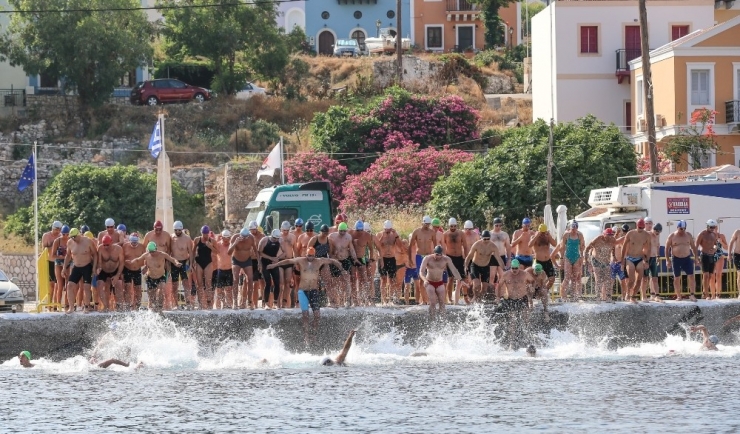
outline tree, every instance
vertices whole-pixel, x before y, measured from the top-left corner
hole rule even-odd
[[[527,7],[527,13],[525,13],[524,5],[522,6],[521,19],[521,27],[523,31],[523,34],[529,37],[531,36],[532,22],[533,16],[545,9],[547,5],[538,1],[534,1],[532,2],[527,2],[526,9]]]
[[[506,6],[515,0],[474,0],[474,2],[479,3],[483,12],[483,19],[486,30],[485,35],[485,39],[486,47],[491,48],[498,46],[503,46],[505,43],[505,37],[501,19],[499,15],[499,9]],[[468,47],[460,47],[464,49]]]
[[[331,190],[334,200],[339,201],[343,200],[343,184],[347,176],[347,168],[336,160],[332,159],[326,153],[305,152],[301,152],[285,162],[285,174],[289,183],[302,183],[316,181],[328,181],[331,185]]]
[[[39,233],[47,230],[50,221],[58,220],[75,227],[86,224],[93,228],[103,229],[103,221],[110,216],[118,223],[124,223],[130,232],[137,231],[143,232],[150,229],[154,220],[156,195],[156,175],[143,173],[133,166],[100,167],[89,165],[67,165],[51,181],[39,196]],[[204,217],[204,203],[202,195],[190,195],[176,182],[172,182],[174,216],[188,227],[192,228],[199,227]],[[33,206],[20,209],[8,217],[6,231],[22,236],[29,243],[33,243]]]
[[[213,7],[213,0],[157,0],[165,23],[163,33],[168,42],[166,49],[167,54],[174,57],[183,56],[206,57],[214,63],[214,90],[221,93],[232,94],[239,90],[246,80],[246,71],[240,71],[238,60],[240,56],[260,64],[252,71],[259,73],[260,67],[268,70],[277,68],[275,59],[283,55],[287,64],[287,50],[280,41],[278,29],[276,23],[277,11],[275,2],[225,2],[220,6]],[[175,7],[189,4],[196,7]]]
[[[153,53],[150,44],[152,28],[143,11],[134,9],[141,6],[138,0],[9,0],[10,7],[16,11],[28,10],[41,12],[12,14],[7,30],[0,38],[0,59],[22,67],[26,73],[34,75],[43,73],[61,80],[65,88],[76,88],[80,103],[85,106],[97,106],[107,101],[121,77],[138,67],[146,64]]]
[[[663,151],[674,164],[679,164],[683,156],[688,156],[693,169],[698,169],[702,167],[702,163],[710,154],[718,149],[715,137],[714,125],[717,112],[713,110],[702,108],[694,111],[691,116],[689,125],[685,127],[680,127],[678,133],[667,142],[663,147]]]
[[[502,216],[510,222],[539,213],[544,206],[547,186],[546,177],[549,129],[546,122],[539,120],[534,124],[505,131],[501,144],[485,155],[477,156],[473,161],[456,165],[449,174],[436,182],[432,191],[431,207],[436,215],[470,219],[480,225],[491,222],[493,217]],[[571,123],[558,124],[554,130],[554,159],[552,194],[553,204],[566,204],[573,215],[587,209],[586,200],[591,189],[614,185],[618,176],[635,175],[636,161],[634,149],[614,124],[608,126],[591,115]]]

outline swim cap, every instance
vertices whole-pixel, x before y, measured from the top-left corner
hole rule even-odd
[[[344,221],[343,216],[344,215],[340,214],[335,217],[335,223],[338,224]]]
[[[258,226],[257,229],[259,233],[264,234],[264,229],[260,226]]]
[[[129,241],[132,243],[138,243],[139,239],[139,237],[138,233],[134,233],[129,236]]]
[[[603,235],[609,236],[613,236],[614,234],[614,232],[612,228],[607,228],[603,231]]]
[[[355,224],[355,230],[363,230],[364,224],[364,222],[360,220],[358,220]]]
[[[540,263],[536,263],[534,266],[534,269],[535,273],[539,274],[539,273],[543,272],[543,267]]]
[[[645,223],[652,223],[653,221],[651,217],[645,217],[644,220]]]
[[[367,232],[369,232],[371,231],[371,227],[369,222],[364,222],[363,225],[363,230]]]
[[[639,228],[643,228],[645,227],[645,223],[644,219],[639,219],[637,222],[637,227]]]
[[[182,230],[183,228],[183,223],[180,221],[175,221],[173,224],[173,230]]]
[[[538,231],[543,233],[548,231],[547,225],[546,225],[543,223],[538,226]]]
[[[249,222],[248,227],[249,230],[257,229],[258,227],[257,222],[253,220]]]
[[[511,262],[511,268],[519,268],[520,264],[519,260],[517,259],[513,259]]]
[[[251,234],[247,228],[242,228],[240,232],[240,236],[245,237]]]
[[[231,237],[231,234],[229,230],[225,229],[224,229],[221,234],[222,237]]]
[[[719,339],[716,335],[713,335],[709,336],[708,340],[712,343],[716,345],[719,341]]]
[[[442,246],[438,245],[434,248],[434,253],[437,254],[441,254],[443,253],[443,249]]]
[[[684,228],[684,230],[687,226],[687,222],[683,220],[679,220],[677,224],[678,229],[679,228]]]
[[[88,226],[86,225],[82,225],[81,227],[80,225],[79,231],[82,233],[84,233],[90,230]]]
[[[474,227],[473,222],[469,220],[466,220],[464,224],[464,229],[473,229]]]
[[[72,237],[76,237],[80,233],[78,229],[76,228],[72,228],[69,232],[69,236]]]
[[[61,227],[61,233],[64,234],[69,234],[71,229],[70,228],[69,226],[65,225]]]
[[[201,232],[202,234],[206,234],[210,233],[210,229],[209,226],[205,225],[203,227],[202,225]]]
[[[306,231],[313,231],[315,227],[313,222],[310,221],[306,223],[305,226]]]
[[[104,246],[110,246],[112,243],[112,238],[108,235],[107,234],[103,236],[101,241]]]
[[[325,224],[323,224],[320,228],[320,232],[329,232],[329,227]]]
[[[578,222],[576,220],[572,220],[570,224],[571,229],[575,228],[576,230],[579,227]]]
[[[531,224],[531,220],[530,219],[525,217],[522,221],[522,225],[527,225]]]
[[[153,227],[154,229],[161,228],[159,229],[163,228],[163,223],[160,221],[158,220],[154,223]]]
[[[454,218],[450,218],[448,222],[448,225],[451,226],[457,226],[457,220]]]
[[[500,217],[496,217],[495,219],[494,217],[493,224],[503,224],[502,219]]]
[[[662,232],[662,225],[659,223],[658,223],[654,225],[654,231],[661,232]]]
[[[115,223],[113,219],[111,218],[107,218],[105,221],[105,225],[106,227],[110,227],[115,226]]]
[[[157,246],[155,242],[151,241],[150,241],[147,246],[147,250],[151,252],[155,251],[157,250]]]
[[[432,222],[431,217],[427,215],[423,217],[422,222],[424,224],[431,224]]]
[[[316,252],[314,247],[308,247],[306,252],[307,256],[315,256]]]
[[[52,228],[56,228],[59,229],[63,227],[62,223],[59,221],[54,221],[52,224]]]
[[[291,224],[287,221],[283,221],[281,225],[281,230],[290,230],[291,226]]]
[[[621,228],[623,232],[629,232],[630,229],[628,224],[623,224]]]
[[[304,222],[301,218],[297,218],[294,223],[296,227],[305,225],[304,224]]]
[[[440,226],[441,224],[440,220],[437,218],[433,218],[432,221],[432,226]]]
[[[487,230],[486,230],[482,232],[481,237],[481,238],[486,239],[490,239],[491,236],[489,231]]]
[[[535,345],[529,345],[526,350],[527,354],[533,355],[536,354],[536,347],[533,346]]]
[[[711,219],[709,219],[706,223],[708,227],[717,227],[717,222],[715,220]]]
[[[348,225],[345,223],[343,222],[338,225],[338,230],[341,231],[347,231],[348,229]]]
[[[281,234],[280,230],[276,229],[274,229],[271,234],[271,237],[274,238],[281,238]]]
[[[384,223],[384,229],[392,229],[393,227],[392,222],[390,220],[386,220]]]
[[[25,350],[23,351],[21,351],[20,354],[21,355],[25,356],[30,362],[31,358],[31,353],[29,351]]]
[[[127,229],[125,225],[123,224],[119,224],[116,229],[119,231],[127,232],[126,231]]]
[[[95,238],[93,233],[90,231],[86,231],[88,232],[85,232],[84,236],[85,236],[90,239],[94,239]]]

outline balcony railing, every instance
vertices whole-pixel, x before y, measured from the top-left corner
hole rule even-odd
[[[446,11],[479,11],[479,5],[468,0],[446,0]]]
[[[726,116],[726,124],[736,124],[740,123],[740,100],[734,100],[725,102]]]
[[[629,62],[641,56],[641,48],[635,49],[620,49],[616,50],[616,71],[617,73],[630,71],[629,66]]]

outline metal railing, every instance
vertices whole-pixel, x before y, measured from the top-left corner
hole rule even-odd
[[[625,72],[630,71],[629,62],[641,56],[641,48],[635,49],[620,49],[616,50],[616,72]]]
[[[0,97],[2,101],[2,107],[8,108],[13,107],[26,107],[26,97],[25,90],[21,89],[0,89]]]
[[[726,116],[726,124],[736,124],[740,123],[740,100],[733,100],[725,102]]]
[[[468,0],[446,0],[446,11],[479,11],[479,5]]]

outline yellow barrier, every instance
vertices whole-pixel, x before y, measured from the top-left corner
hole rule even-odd
[[[36,309],[38,313],[42,312],[44,307],[56,307],[61,310],[62,306],[61,304],[52,302],[52,294],[49,293],[49,281],[50,281],[48,260],[49,256],[48,248],[44,248],[37,260],[38,291],[37,298],[38,301]]]

